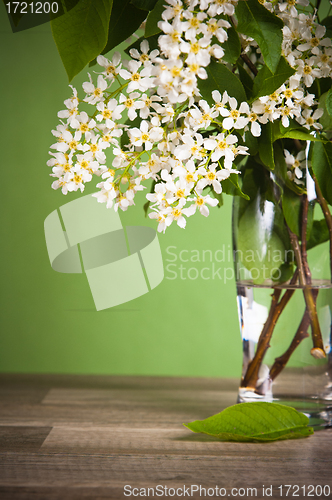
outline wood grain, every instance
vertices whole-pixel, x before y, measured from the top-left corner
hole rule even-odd
[[[257,488],[257,498],[268,498],[262,495],[263,485],[273,485],[273,498],[281,498],[277,486],[281,484],[301,485],[329,485],[332,492],[332,429],[323,430],[306,439],[259,444],[221,442],[211,437],[191,433],[181,423],[209,416],[236,402],[237,380],[229,380],[152,377],[14,375],[0,375],[0,500],[70,500],[135,498],[124,496],[124,486],[129,484],[139,488],[155,487],[159,484],[174,488],[193,485],[224,488],[231,497],[231,488]],[[190,498],[202,498],[197,493]],[[220,498],[220,496],[209,496],[205,498]]]

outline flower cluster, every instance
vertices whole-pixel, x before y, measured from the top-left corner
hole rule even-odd
[[[95,197],[109,208],[125,210],[133,204],[136,193],[143,190],[145,181],[153,181],[153,191],[146,195],[152,209],[149,216],[159,222],[158,231],[164,231],[174,220],[182,229],[186,224],[186,218],[198,211],[204,216],[209,215],[209,208],[219,204],[215,196],[222,192],[222,182],[233,174],[239,174],[238,164],[248,153],[248,148],[242,144],[248,130],[257,138],[261,133],[261,124],[280,119],[286,128],[290,117],[312,131],[321,127],[317,120],[323,112],[319,109],[312,111],[315,98],[304,89],[310,84],[308,66],[313,79],[319,71],[327,71],[319,47],[324,47],[324,54],[330,58],[330,49],[321,27],[295,16],[289,3],[279,5],[277,14],[285,21],[283,52],[297,72],[272,95],[261,97],[250,105],[246,102],[240,103],[233,97],[215,90],[210,103],[202,99],[198,87],[198,79],[207,79],[206,68],[213,57],[223,63],[224,52],[220,44],[228,39],[227,29],[232,25],[224,17],[233,15],[237,0],[193,0],[187,4],[179,0],[166,0],[167,4],[158,25],[162,32],[159,38],[159,50],[150,50],[146,40],[141,43],[140,50],[130,49],[130,60],[123,60],[117,51],[110,60],[103,56],[96,58],[100,68],[95,82],[91,76],[83,85],[84,97],[80,100],[76,89],[72,87],[73,96],[65,101],[66,109],[58,113],[61,122],[53,133],[57,140],[52,146],[51,158],[48,163],[56,180],[51,184],[54,189],[60,188],[64,194],[71,191],[84,190],[85,183],[90,182],[94,175],[101,177]],[[111,167],[106,166],[106,152],[110,147],[114,156]],[[299,170],[295,168],[288,173],[295,182],[300,180]],[[274,7],[267,1],[266,5],[270,10]],[[285,161],[290,162],[290,152]],[[298,30],[298,39],[293,33]]]

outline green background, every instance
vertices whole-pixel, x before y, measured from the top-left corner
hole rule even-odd
[[[71,95],[67,77],[54,43],[49,24],[13,34],[3,6],[0,2],[1,70],[1,160],[2,164],[1,193],[2,210],[1,225],[1,307],[0,372],[120,374],[237,377],[241,374],[241,346],[237,315],[235,285],[234,280],[212,279],[212,264],[223,273],[224,267],[232,268],[232,262],[216,262],[213,253],[219,249],[229,250],[231,246],[231,199],[225,197],[225,207],[212,209],[209,219],[197,214],[189,220],[185,231],[174,225],[159,237],[165,265],[165,280],[149,293],[123,305],[96,312],[85,274],[60,274],[51,269],[46,248],[43,225],[48,214],[79,195],[73,194],[65,196],[51,189],[50,169],[46,165],[49,147],[54,141],[51,131],[58,123],[57,112],[64,108],[63,101]],[[156,227],[155,223],[144,217],[142,207],[145,195],[138,197],[136,205],[120,215],[124,225],[145,225]],[[180,250],[198,251],[202,260],[204,250],[212,250],[213,262],[207,257],[206,262],[180,262]],[[178,259],[170,268],[180,274],[179,265],[184,266],[182,279],[166,268],[175,257],[168,254],[168,246]],[[191,278],[203,267],[208,267],[206,273],[211,279],[188,279],[188,268]],[[84,70],[72,83],[79,89],[87,76]],[[91,184],[85,192],[90,193],[96,189]]]

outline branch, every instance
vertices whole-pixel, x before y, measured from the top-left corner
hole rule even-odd
[[[291,356],[295,350],[298,346],[304,339],[309,337],[308,329],[310,325],[310,316],[307,307],[297,331],[289,347],[284,354],[276,358],[271,368],[270,373],[270,378],[272,382],[280,373],[284,368],[288,362]],[[318,290],[313,290],[314,299],[317,300]]]
[[[279,299],[282,291],[281,289],[275,289],[273,294],[269,315],[265,323],[258,341],[255,356],[249,364],[245,375],[240,386],[255,389],[257,383],[259,371],[263,359],[267,350],[270,346],[270,340],[279,317],[294,293],[295,289],[287,289],[279,303]],[[292,286],[296,283],[298,276],[298,270],[296,270],[290,283]]]
[[[302,200],[302,214],[301,237],[301,252],[304,271],[306,278],[306,283],[311,285],[311,272],[308,264],[307,251],[307,229],[308,215],[309,203],[307,195],[303,195]]]
[[[249,58],[247,54],[241,53],[240,57],[247,65],[251,71],[255,76],[258,74],[258,71],[256,67]]]
[[[324,349],[321,331],[318,319],[316,305],[313,296],[313,292],[311,286],[307,284],[306,276],[302,260],[301,250],[297,236],[292,232],[288,226],[287,227],[294,252],[296,262],[299,272],[299,281],[302,288],[306,304],[310,318],[312,333],[313,347],[310,351],[313,357],[320,359],[325,358],[326,354]]]

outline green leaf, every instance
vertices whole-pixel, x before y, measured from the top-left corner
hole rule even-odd
[[[294,267],[292,263],[283,263],[278,270],[275,271],[272,275],[272,281],[279,284],[284,283],[292,278],[292,277],[294,273]]]
[[[248,99],[250,99],[252,95],[253,87],[253,80],[241,64],[238,64],[239,77],[241,82],[242,83],[246,93]]]
[[[145,30],[145,35],[144,35],[146,38],[152,36],[161,32],[161,31],[158,27],[158,22],[162,20],[161,16],[163,12],[165,9],[165,0],[158,0],[154,8],[149,14],[147,18]]]
[[[150,205],[150,200],[148,200],[143,206],[144,214],[145,212],[145,217],[148,217],[148,212]],[[153,194],[155,191],[155,186],[157,183],[156,179],[155,181],[154,179],[151,184],[150,193],[151,194]]]
[[[125,125],[129,126],[131,128],[139,128],[142,120],[139,115],[132,121],[128,118],[124,124]],[[125,129],[122,135],[121,134],[120,143],[121,149],[125,149],[123,148],[131,143],[130,142],[128,134],[126,130]]]
[[[326,28],[325,38],[326,37],[332,38],[332,16],[329,16],[324,19],[325,20],[320,21],[320,24],[325,26]]]
[[[283,236],[276,225],[268,230],[262,223],[262,216],[264,212],[266,204],[259,196],[252,199],[244,211],[239,221],[237,232],[237,247],[242,257],[242,264],[250,271],[252,271],[252,279],[255,284],[261,284],[266,280],[272,278],[273,274],[285,261],[286,252],[287,248],[283,241]],[[261,210],[256,209],[259,202]],[[273,254],[273,259],[270,258]]]
[[[290,407],[274,403],[260,402],[253,402],[251,403],[242,403],[227,408],[220,413],[203,420],[198,420],[183,425],[194,432],[208,434],[225,441],[260,442],[299,438],[306,437],[313,434],[313,429],[308,426],[309,419],[305,415]]]
[[[114,0],[114,3],[109,24],[109,32],[106,46],[101,54],[105,54],[125,40],[136,31],[145,19],[147,14],[146,11],[139,9],[130,3],[130,0]]]
[[[245,134],[244,141],[242,140],[239,141],[240,145],[248,147],[249,149],[248,151],[251,156],[255,156],[258,152],[259,144],[258,138],[252,135],[251,131],[246,131]]]
[[[223,201],[223,194],[221,193],[217,194],[214,190],[210,190],[209,194],[211,194],[214,198],[218,200],[218,204],[217,207],[220,208],[222,207],[224,202]]]
[[[250,199],[249,196],[242,191],[239,185],[239,181],[238,174],[233,173],[226,179],[222,181],[222,189],[223,193],[233,196],[240,196],[245,199],[248,200]]]
[[[272,93],[276,90],[291,76],[296,72],[293,68],[292,69],[284,57],[281,57],[275,74],[272,73],[267,66],[263,66],[261,70],[258,73],[254,80],[253,90],[254,100],[261,96],[273,94]]]
[[[239,2],[236,8],[236,14],[238,21],[237,31],[253,38],[258,44],[260,48],[266,65],[272,73],[276,72],[281,55],[281,46],[283,38],[282,30],[283,26],[283,22],[276,16],[268,11],[264,6],[260,4],[258,0],[248,0]]]
[[[77,5],[63,15],[51,21],[52,33],[59,52],[70,81],[76,75],[91,61],[102,52],[106,44],[110,17],[112,9],[112,0],[101,0],[97,2],[93,0],[80,0]]]
[[[154,9],[156,2],[157,4],[157,0],[130,0],[130,3],[140,10],[150,11]]]
[[[307,243],[307,248],[308,250],[329,240],[329,230],[327,226],[326,221],[327,220],[323,219],[319,221],[314,221],[313,224],[311,232],[310,237]]]
[[[301,235],[301,227],[300,223],[301,219],[302,207],[301,197],[289,189],[285,186],[282,196],[282,208],[284,216],[286,220],[287,224],[293,233],[295,233],[299,238]]]
[[[331,89],[325,94],[325,103],[326,109],[330,117],[332,117],[332,89]]]
[[[241,45],[239,37],[235,29],[232,25],[227,31],[228,37],[227,41],[222,44],[221,45],[225,53],[223,59],[227,62],[231,64],[235,64],[237,60],[240,56],[241,50]]]
[[[311,160],[311,167],[315,175],[323,195],[330,205],[332,205],[332,143],[329,142],[325,143],[319,142],[315,142],[312,147]]]
[[[331,90],[321,95],[320,99],[319,100],[319,107],[324,109],[324,112],[319,121],[319,122],[323,127],[324,131],[332,131],[332,94]]]
[[[212,92],[218,89],[222,96],[225,89],[230,97],[235,97],[239,103],[247,100],[245,92],[242,84],[240,81],[226,66],[215,61],[211,61],[210,65],[206,69],[208,76],[207,80],[199,80],[198,84],[202,97],[211,104],[214,102],[212,98]]]
[[[310,134],[308,130],[300,125],[294,120],[290,120],[290,123],[288,127],[283,126],[280,120],[273,122],[272,129],[272,138],[273,142],[279,139],[285,138],[296,139],[305,141],[320,142],[326,142],[326,139],[318,137],[314,137],[314,136]]]
[[[141,37],[134,42],[124,50],[127,54],[129,54],[131,49],[135,49],[140,50],[140,46],[142,41],[146,39],[149,44],[149,48],[150,50],[159,49],[158,42],[158,36],[155,35],[148,38],[142,37]]]
[[[266,125],[262,126],[262,130],[259,142],[259,156],[262,162],[272,170],[274,169],[275,165],[274,158],[273,145],[272,126],[269,121]]]

